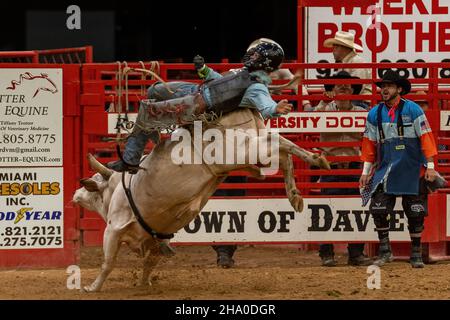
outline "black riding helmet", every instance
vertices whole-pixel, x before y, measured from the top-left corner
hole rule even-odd
[[[273,43],[267,42],[262,42],[256,46],[248,49],[242,60],[245,67],[249,68],[249,71],[264,70],[269,73],[278,69],[284,58],[284,52],[281,46],[273,41]],[[254,57],[253,56],[256,52],[258,55]]]

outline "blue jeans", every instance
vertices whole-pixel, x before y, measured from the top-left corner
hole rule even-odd
[[[147,95],[149,99],[155,99],[158,101],[168,100],[182,97],[198,91],[198,84],[187,82],[169,82],[165,84],[160,82],[156,82],[148,88]],[[129,136],[123,156],[124,161],[129,164],[134,165],[139,164],[143,151],[149,139],[153,136],[156,138],[157,132],[147,133],[141,130],[136,130]],[[168,86],[174,93],[169,92],[167,88]]]
[[[149,99],[155,99],[158,101],[162,101],[171,99],[184,97],[184,96],[198,92],[199,88],[198,84],[187,82],[167,82],[165,86],[162,82],[157,82],[150,86],[147,93]],[[167,89],[168,86],[174,93],[170,93]]]

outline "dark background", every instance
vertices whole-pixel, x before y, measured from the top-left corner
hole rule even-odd
[[[120,60],[134,61],[141,60],[157,60],[190,62],[195,54],[202,54],[209,62],[218,62],[223,58],[228,58],[232,62],[238,62],[250,42],[261,37],[268,37],[278,42],[283,46],[287,59],[296,59],[297,34],[296,0],[271,0],[249,1],[243,0],[207,1],[181,1],[159,0],[137,1],[133,0],[100,2],[92,0],[56,3],[36,2],[22,3],[12,1],[4,4],[2,19],[0,19],[0,50],[14,51],[71,47],[90,45],[94,45],[94,61],[105,62]],[[81,30],[68,30],[65,22],[69,16],[66,12],[67,7],[74,4],[81,8]]]

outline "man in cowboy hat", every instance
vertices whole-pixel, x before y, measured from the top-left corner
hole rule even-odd
[[[372,260],[364,255],[364,243],[350,243],[347,248],[348,250],[348,265],[364,266],[372,264]],[[320,134],[320,142],[360,142],[362,137],[360,132],[328,132]],[[335,100],[322,107],[318,107],[315,111],[324,111],[331,112],[335,111],[346,112],[359,111],[366,112],[367,110],[362,107],[354,105],[351,100]],[[325,90],[333,92],[334,95],[345,95],[358,94],[362,88],[362,84],[325,84]],[[360,156],[360,147],[346,147],[339,146],[335,147],[322,147],[324,155],[335,157],[350,156]],[[336,266],[337,262],[334,258],[334,249],[333,244],[320,244],[319,253],[323,266]],[[321,194],[329,196],[340,195],[359,195],[359,189],[339,188],[325,188],[321,190]],[[360,176],[330,175],[320,177],[320,182],[357,182]],[[336,162],[331,164],[331,169],[360,169],[360,162]],[[347,71],[340,71],[329,79],[357,79],[359,78],[351,76]]]
[[[393,260],[389,239],[389,216],[393,213],[396,197],[401,196],[403,209],[408,220],[408,228],[412,243],[410,261],[412,268],[423,268],[421,248],[421,234],[424,228],[424,218],[427,214],[426,202],[427,198],[426,181],[431,182],[435,180],[437,174],[435,170],[433,157],[437,155],[437,150],[435,141],[426,117],[420,106],[414,102],[400,97],[411,92],[411,83],[406,79],[401,78],[397,72],[389,70],[384,73],[382,80],[375,83],[381,90],[382,102],[371,109],[367,117],[366,128],[363,139],[361,160],[365,162],[360,180],[360,188],[371,195],[371,201],[369,209],[374,221],[380,243],[378,258],[373,264],[380,266]],[[377,162],[376,168],[372,171],[374,162]]]
[[[324,41],[323,45],[328,48],[333,48],[333,55],[336,63],[365,63],[366,61],[361,57],[357,54],[356,50],[363,51],[363,48],[354,42],[354,36],[352,33],[343,31],[337,31],[334,38],[329,38]],[[344,71],[346,71],[351,75],[358,78],[363,79],[371,79],[371,73],[370,69],[352,68],[345,68]],[[372,88],[370,84],[364,84],[360,94],[365,95],[372,95]],[[333,94],[329,92],[328,97],[333,98]]]

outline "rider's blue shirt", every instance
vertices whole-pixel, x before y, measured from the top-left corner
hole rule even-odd
[[[271,82],[271,78],[267,73],[261,70],[250,72],[250,75],[258,77],[260,82],[250,85],[245,92],[243,97],[239,106],[244,107],[255,108],[260,111],[261,114],[265,119],[273,117],[278,117],[281,115],[276,112],[277,103],[272,99],[269,91],[268,86]],[[223,76],[212,69],[208,67],[209,71],[205,80],[214,80]],[[209,106],[210,104],[210,94],[208,89],[205,89],[203,96]]]

